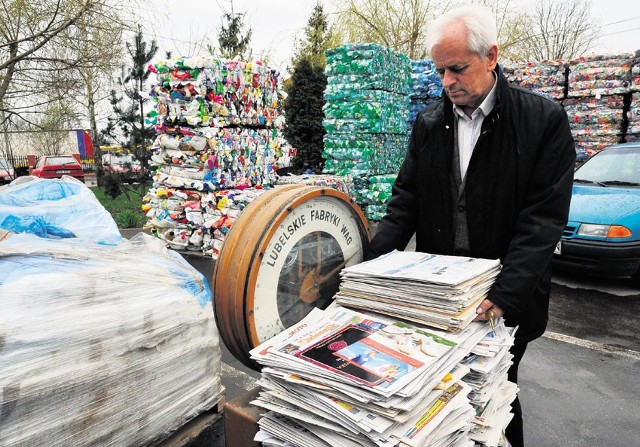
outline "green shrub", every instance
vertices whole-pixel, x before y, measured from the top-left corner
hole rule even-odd
[[[142,199],[139,193],[120,194],[114,199],[102,189],[98,187],[90,188],[98,200],[111,215],[116,222],[119,228],[139,228],[143,226],[147,219],[141,208],[142,203]]]
[[[115,220],[119,228],[138,228],[142,227],[145,222],[145,217],[141,213],[130,210],[126,210],[121,212],[116,215]]]

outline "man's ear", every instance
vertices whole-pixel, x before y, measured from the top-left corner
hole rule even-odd
[[[485,59],[486,57],[487,68],[492,71],[494,70],[497,63],[498,57],[498,46],[494,44],[489,49],[486,54]]]

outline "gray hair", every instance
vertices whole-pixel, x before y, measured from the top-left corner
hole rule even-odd
[[[448,26],[457,23],[462,23],[467,31],[467,45],[470,52],[483,56],[486,55],[491,46],[497,45],[497,36],[496,23],[493,15],[490,9],[476,5],[470,5],[457,8],[451,10],[438,17],[430,26],[426,37],[427,48],[431,51],[433,46],[441,42],[444,37],[444,33]]]

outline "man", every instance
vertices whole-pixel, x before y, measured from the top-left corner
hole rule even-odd
[[[432,25],[428,43],[435,66],[441,78],[446,96],[420,113],[414,124],[406,157],[396,180],[386,216],[381,220],[366,257],[371,259],[395,249],[403,250],[415,232],[417,251],[439,254],[460,255],[501,260],[503,268],[487,297],[477,309],[477,320],[486,320],[491,313],[497,317],[504,316],[506,325],[519,327],[513,349],[514,360],[508,379],[516,383],[518,366],[528,342],[542,335],[547,325],[552,254],[566,223],[570,203],[575,151],[567,116],[559,105],[539,95],[509,85],[497,64],[498,50],[495,23],[489,10],[475,6],[456,9],[442,16]],[[513,406],[514,417],[506,432],[510,445],[523,446],[521,407],[517,399]]]

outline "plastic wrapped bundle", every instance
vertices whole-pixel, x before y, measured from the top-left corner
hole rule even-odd
[[[281,125],[282,88],[279,83],[279,73],[260,61],[247,62],[203,57],[182,58],[158,62],[148,68],[157,74],[157,82],[150,91],[150,96],[157,101],[157,113],[150,117],[148,124],[157,124],[170,127],[178,125],[185,126],[210,126],[219,127],[237,125],[246,125],[270,127]]]
[[[405,94],[409,94],[410,59],[406,56],[389,48],[374,43],[361,43],[359,44],[348,44],[325,51],[326,61],[325,73],[327,77],[328,83],[326,90],[330,94],[346,90],[359,90],[370,89],[390,91]]]
[[[634,57],[630,54],[623,54],[614,56],[601,56],[583,57],[570,61],[570,69],[568,77],[568,97],[574,97],[616,95],[624,94],[630,92],[631,80],[631,67]]]
[[[167,250],[158,240],[142,233],[117,245],[98,244],[82,238],[53,239],[5,232],[0,238],[0,281],[2,344],[0,360],[0,405],[2,409],[1,444],[16,447],[86,445],[97,446],[118,445],[141,446],[154,444],[202,412],[214,407],[222,398],[224,390],[220,382],[220,346],[211,303],[211,294],[205,278],[175,253]],[[57,208],[60,215],[69,214],[61,199]],[[56,220],[51,213],[46,224],[51,224]],[[57,186],[50,180],[54,192]]]
[[[0,228],[15,233],[29,233],[44,238],[54,239],[69,238],[79,238],[89,242],[106,245],[116,245],[123,240],[115,223],[111,216],[100,203],[90,189],[83,183],[72,177],[64,176],[60,179],[43,179],[30,177],[20,177],[8,185],[0,188]]]
[[[340,133],[326,134],[324,141],[324,149],[323,156],[326,160],[324,169],[324,173],[333,173],[339,175],[349,175],[353,176],[364,175],[375,175],[393,172],[397,172],[404,158],[407,145],[407,136],[398,134],[366,134],[358,133],[354,134]]]
[[[522,87],[536,92],[556,100],[565,99],[566,75],[566,64],[561,61],[546,61],[534,61],[521,65],[512,66],[508,65],[503,66],[503,71],[506,77],[510,82]]]

